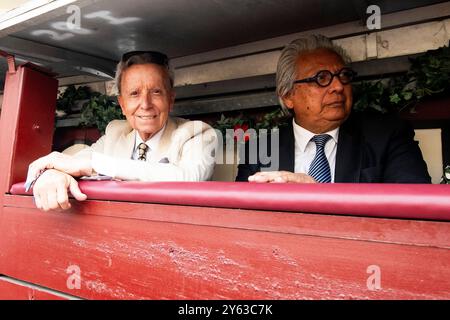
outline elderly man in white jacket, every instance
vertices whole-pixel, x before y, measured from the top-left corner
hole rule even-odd
[[[86,200],[87,196],[81,192],[74,177],[89,176],[100,174],[123,180],[158,181],[203,181],[211,178],[215,164],[214,157],[217,146],[217,136],[211,127],[200,121],[189,121],[184,119],[169,117],[169,113],[173,106],[175,97],[173,89],[173,76],[170,70],[167,55],[154,51],[137,51],[124,54],[118,65],[116,75],[116,84],[119,92],[118,101],[127,120],[115,120],[109,123],[104,136],[90,147],[84,149],[72,156],[54,152],[33,162],[29,167],[27,183],[35,180],[33,190],[36,206],[44,210],[71,208],[68,199],[68,189],[78,201]]]

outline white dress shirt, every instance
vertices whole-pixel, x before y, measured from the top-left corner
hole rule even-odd
[[[147,141],[143,141],[137,131],[135,131],[135,143],[132,154],[131,159],[136,160],[138,160],[139,156],[139,152],[138,148],[139,144],[144,142],[145,143],[148,147],[147,151],[146,152],[146,161],[148,162],[156,159],[152,159],[152,150],[156,150],[159,144],[159,142],[164,131],[166,126],[164,126],[164,127],[148,140]]]
[[[293,127],[295,142],[295,166],[294,173],[304,173],[308,174],[309,168],[316,154],[316,143],[310,139],[317,134],[315,134],[303,128],[297,124],[293,118]],[[325,154],[330,166],[331,178],[331,182],[334,182],[335,171],[336,155],[339,131],[339,127],[323,134],[327,134],[332,137],[326,142],[324,150]]]

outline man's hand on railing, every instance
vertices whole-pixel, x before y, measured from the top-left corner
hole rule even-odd
[[[310,176],[306,174],[302,173],[296,173],[285,171],[261,171],[263,172],[258,172],[248,178],[248,182],[265,183],[316,183],[316,181]]]
[[[36,207],[45,211],[56,209],[61,209],[65,210],[71,207],[68,197],[68,189],[76,200],[81,201],[86,200],[87,196],[80,191],[77,181],[70,175],[54,169],[48,169],[37,180],[33,188],[33,193],[35,201]]]

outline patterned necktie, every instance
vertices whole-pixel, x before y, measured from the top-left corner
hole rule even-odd
[[[315,135],[311,140],[315,142],[316,146],[316,154],[310,166],[308,174],[314,178],[317,182],[324,183],[331,183],[331,176],[330,167],[324,151],[324,147],[326,143],[331,137],[330,135],[324,134],[322,135]]]
[[[146,154],[149,147],[144,143],[140,143],[138,146],[138,160],[145,161],[146,161]]]

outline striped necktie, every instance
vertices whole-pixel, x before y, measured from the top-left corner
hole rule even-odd
[[[317,182],[324,183],[331,183],[331,175],[329,163],[325,155],[324,148],[325,144],[332,136],[325,134],[321,135],[315,135],[311,140],[315,142],[316,146],[316,154],[310,166],[308,174],[314,178]]]
[[[138,146],[138,160],[145,161],[146,161],[146,154],[149,147],[144,143],[140,143]]]

